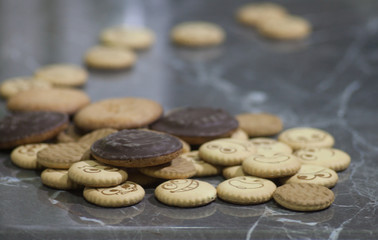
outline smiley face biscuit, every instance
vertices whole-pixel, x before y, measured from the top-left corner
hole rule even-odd
[[[211,176],[219,174],[221,171],[221,167],[219,166],[213,165],[206,162],[202,160],[199,156],[199,152],[197,151],[192,151],[187,153],[183,153],[180,157],[188,161],[193,163],[196,170],[196,172],[194,176],[197,177]]]
[[[92,144],[91,149],[92,156],[97,160],[103,163],[115,166],[128,167],[143,167],[154,166],[166,163],[171,161],[182,153],[182,145],[179,139],[168,134],[146,130],[124,130],[111,134],[106,137],[99,140]]]
[[[150,129],[154,130],[164,132],[174,135],[193,145],[200,144],[219,138],[228,137],[238,128],[238,123],[235,118],[223,110],[203,107],[190,107],[186,108],[182,108],[171,111],[167,115],[150,125]]]
[[[334,144],[334,138],[328,133],[322,130],[314,128],[302,127],[297,128],[292,128],[284,131],[278,136],[278,140],[285,143],[291,147],[295,150],[302,148],[315,147],[319,147],[323,148],[328,147],[332,147]]]
[[[283,7],[277,4],[273,3],[265,2],[261,2],[263,3],[254,3],[245,5],[238,9],[236,13],[236,17],[238,21],[246,25],[253,26],[257,26],[262,23],[268,19],[274,18],[278,18],[283,17],[287,15],[287,10]]]
[[[216,198],[216,189],[210,184],[206,182],[198,180],[190,179],[177,179],[175,180],[170,180],[159,185],[155,190],[155,197],[161,202],[167,205],[181,207],[195,207],[205,205],[215,200]]]
[[[94,188],[86,187],[83,192],[84,198],[89,202],[99,206],[106,207],[124,207],[133,205],[143,200],[145,193],[144,189],[139,185],[135,183],[130,181],[126,181],[126,182],[120,185],[114,187],[104,188]]]
[[[331,205],[335,198],[334,193],[326,187],[320,185],[305,183],[288,183],[290,184],[285,184],[277,188],[273,195],[274,200],[280,205],[288,209],[299,211],[316,211],[324,209]]]
[[[293,154],[304,164],[318,165],[324,167],[329,168],[335,171],[341,171],[346,169],[350,165],[351,159],[349,155],[343,151],[333,148],[320,148],[313,147],[309,148],[300,149]]]
[[[115,98],[99,101],[91,104],[84,108],[75,115],[74,122],[77,127],[84,131],[91,131],[102,128],[113,128],[118,130],[132,128],[138,128],[143,127],[157,120],[163,114],[163,107],[158,103],[149,99],[139,98]]]
[[[240,114],[236,116],[239,123],[240,128],[243,130],[251,137],[271,136],[276,134],[280,132],[283,127],[283,123],[279,117],[272,114],[264,113],[243,113],[245,114]]]
[[[35,73],[34,76],[37,78],[50,83],[55,86],[62,87],[74,87],[81,86],[85,84],[88,78],[88,74],[86,70],[78,66],[70,64],[51,64],[53,65],[48,65],[38,69]]]
[[[45,185],[49,187],[61,190],[71,190],[78,189],[82,188],[82,186],[70,180],[68,176],[68,172],[67,170],[49,169],[45,169],[41,174],[41,182]]]
[[[22,145],[14,149],[11,153],[11,161],[16,165],[19,167],[27,169],[39,169],[43,167],[37,162],[37,152],[49,146],[46,144],[41,143],[39,144],[32,144]]]
[[[268,138],[253,138],[249,140],[256,148],[257,152],[258,153],[262,153],[266,152],[271,153],[281,153],[279,152],[291,154],[293,151],[291,147],[286,144],[282,142],[280,142],[274,139]]]
[[[153,44],[155,39],[154,34],[150,29],[138,27],[116,26],[118,27],[113,27],[105,29],[100,35],[100,39],[103,44],[110,46],[128,48],[139,50],[144,49],[149,47]]]
[[[336,184],[338,180],[338,176],[336,172],[334,170],[324,167],[316,165],[303,164],[300,169],[296,174],[292,176],[287,178],[281,179],[281,182],[286,183],[305,183],[318,184],[326,187],[331,188]]]
[[[200,158],[209,163],[216,165],[227,166],[231,166],[240,164],[248,157],[252,155],[256,152],[256,148],[250,142],[246,141],[229,138],[225,138],[223,139],[219,139],[208,142],[202,145],[199,149],[199,154]]]
[[[85,55],[84,60],[87,66],[98,69],[113,70],[128,68],[134,65],[136,61],[137,57],[135,53],[128,49],[119,48],[102,46],[95,46],[88,50]]]
[[[257,204],[265,202],[271,199],[274,191],[276,190],[276,185],[272,181],[260,178],[249,176],[240,176],[238,177],[232,178],[222,182],[217,187],[217,193],[218,197],[225,201],[240,205]]]
[[[263,154],[255,154],[249,157],[243,161],[242,165],[243,171],[250,175],[265,178],[275,178],[289,176],[293,175],[299,171],[301,165],[299,161],[294,155],[283,153],[274,153],[270,154],[266,153]]]
[[[4,80],[0,86],[0,95],[5,98],[7,99],[14,95],[18,94],[17,93],[33,89],[49,89],[53,86],[48,82],[42,81],[32,77],[15,77],[17,78],[13,78]]]

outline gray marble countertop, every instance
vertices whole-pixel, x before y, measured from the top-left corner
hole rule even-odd
[[[130,208],[104,209],[87,203],[79,193],[53,190],[40,184],[39,172],[19,169],[10,163],[9,152],[0,152],[0,239],[247,239],[378,239],[378,41],[378,2],[373,0],[334,0],[289,0],[282,3],[293,13],[307,18],[313,25],[313,33],[307,40],[291,42],[277,42],[262,38],[252,29],[239,25],[234,19],[234,10],[247,1],[178,1],[152,0],[148,1],[28,0],[0,0],[0,80],[15,76],[31,75],[36,68],[49,63],[69,62],[82,65],[82,57],[87,49],[97,43],[98,33],[105,27],[126,23],[148,26],[157,34],[157,42],[150,50],[140,52],[136,66],[130,70],[114,72],[91,71],[89,82],[84,88],[93,101],[112,97],[135,96],[150,98],[160,102],[166,110],[181,106],[206,106],[221,107],[232,113],[263,111],[279,115],[283,120],[286,128],[297,126],[310,126],[324,129],[335,137],[336,147],[350,153],[352,160],[350,167],[339,174],[339,182],[333,189],[336,199],[330,208],[319,212],[307,213],[288,211],[276,205],[273,201],[255,206],[237,206],[217,200],[207,206],[191,209],[181,209],[165,206],[155,200],[152,189],[147,189],[144,201]],[[188,20],[203,20],[215,22],[223,26],[227,33],[227,42],[219,47],[197,50],[172,46],[168,37],[170,28],[176,23]],[[5,101],[0,100],[0,117],[6,114]],[[205,179],[215,185],[222,181],[221,176]]]

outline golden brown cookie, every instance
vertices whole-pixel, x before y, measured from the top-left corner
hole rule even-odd
[[[84,108],[75,115],[74,121],[77,127],[83,130],[88,131],[103,128],[113,128],[119,130],[129,128],[138,128],[143,127],[157,120],[163,114],[163,109],[161,105],[154,101],[142,98],[115,98],[113,99],[107,99],[93,103]]]
[[[245,114],[240,114],[236,116],[239,123],[239,127],[247,133],[250,137],[269,136],[275,135],[281,131],[283,127],[283,123],[279,117],[271,114],[265,113],[243,113]]]
[[[88,74],[86,70],[78,66],[70,64],[51,64],[53,65],[48,65],[38,69],[35,73],[35,77],[42,80],[50,83],[55,86],[64,87],[73,87],[80,86],[86,83],[88,76]]]
[[[301,211],[315,211],[325,209],[331,205],[335,198],[334,193],[326,187],[319,185],[304,183],[290,183],[281,186],[277,188],[273,195],[274,200],[280,205],[284,207],[292,210]]]
[[[7,79],[2,82],[0,86],[0,92],[1,96],[7,99],[14,95],[15,95],[20,92],[29,90],[34,89],[49,89],[53,86],[48,82],[42,81],[36,78],[30,77],[17,77],[15,78]]]
[[[122,26],[116,26],[118,27],[113,27],[105,29],[100,35],[100,39],[102,43],[109,46],[129,48],[138,50],[143,49],[150,47],[153,43],[155,38],[153,32],[149,29],[140,27]]]
[[[60,143],[76,142],[77,141],[83,136],[79,133],[78,132],[76,128],[73,124],[70,124],[65,130],[60,132],[57,136],[57,141]]]
[[[183,153],[183,154],[179,156],[184,159],[193,163],[196,170],[196,174],[193,176],[197,177],[201,177],[217,175],[221,172],[221,167],[219,166],[213,165],[206,162],[202,160],[199,156],[199,152],[197,151],[190,151],[192,152]]]
[[[69,114],[73,114],[82,108],[90,103],[90,99],[86,93],[80,90],[74,89],[53,88],[51,89],[37,89],[25,91],[20,93],[13,96],[8,100],[7,105],[8,109],[12,111],[52,111],[65,113]]]
[[[22,145],[14,149],[11,153],[11,161],[16,165],[19,167],[27,169],[39,169],[43,167],[37,162],[37,153],[48,146],[48,144],[44,144],[40,143],[41,144],[32,144]]]
[[[305,127],[299,127],[295,128],[288,129],[284,131],[278,136],[278,140],[285,143],[290,146],[294,150],[302,148],[312,148],[321,147],[319,148],[332,147],[334,144],[334,138],[328,133],[320,129]]]
[[[207,22],[203,22],[197,21],[199,22],[186,22],[176,25],[171,31],[171,38],[174,43],[181,45],[192,47],[200,47],[218,45],[224,41],[225,37],[225,33],[223,29],[219,26],[215,24]]]
[[[70,190],[79,189],[84,187],[72,181],[68,178],[68,172],[67,170],[49,169],[45,169],[41,174],[41,182],[45,185],[49,187],[61,190]]]
[[[74,163],[80,161],[83,154],[89,147],[89,145],[85,143],[61,143],[57,144],[52,144],[48,147],[42,150],[37,153],[37,162],[42,165],[49,168],[62,169],[68,169]]]
[[[238,9],[236,15],[237,20],[242,23],[251,26],[257,26],[265,21],[273,18],[277,18],[281,17],[286,16],[287,12],[287,10],[283,7],[277,4],[268,2],[262,2],[260,3],[255,3],[247,4]]]
[[[128,49],[119,48],[113,47],[99,46],[95,46],[88,50],[85,55],[85,62],[87,66],[98,69],[113,70],[128,68],[134,65],[136,61],[137,57],[135,53]]]

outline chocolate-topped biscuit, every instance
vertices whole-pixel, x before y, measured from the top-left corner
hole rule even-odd
[[[15,147],[21,145],[31,143],[38,143],[46,140],[52,138],[67,127],[68,123],[68,117],[65,113],[51,112],[24,112],[22,113],[17,113],[6,117],[0,120],[0,149],[6,149]]]
[[[143,167],[159,165],[170,161],[182,153],[183,146],[179,139],[168,134],[145,130],[124,130],[111,134],[95,142],[91,147],[91,152],[94,158],[101,162],[111,165],[126,167]]]
[[[200,144],[215,139],[223,137],[229,137],[238,127],[238,121],[232,116],[223,110],[203,107],[193,108],[192,106],[187,108],[181,108],[171,112],[167,115],[151,125],[150,128],[154,130],[165,132],[179,137],[190,144]]]

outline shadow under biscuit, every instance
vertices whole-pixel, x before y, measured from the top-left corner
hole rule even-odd
[[[229,216],[246,218],[249,217],[258,217],[264,214],[266,208],[266,204],[248,205],[239,205],[223,202],[222,200],[218,200],[220,201],[217,201],[217,210],[218,210],[222,213]]]
[[[271,218],[277,221],[290,224],[290,223],[294,223],[296,224],[301,223],[307,225],[314,226],[319,223],[328,221],[332,219],[334,215],[335,211],[332,207],[324,210],[311,212],[300,212],[290,211],[291,214],[275,215]]]
[[[170,218],[176,219],[187,220],[192,220],[209,217],[209,216],[213,215],[216,211],[216,205],[213,203],[206,204],[208,205],[198,207],[188,208],[170,207],[168,206],[160,207],[160,212],[161,214]]]

